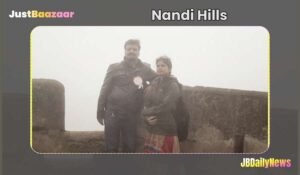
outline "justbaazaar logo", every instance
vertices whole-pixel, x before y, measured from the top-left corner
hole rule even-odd
[[[46,19],[53,18],[57,18],[62,19],[60,18],[65,18],[69,19],[70,18],[74,18],[75,14],[75,12],[73,11],[40,11],[36,10],[18,11],[12,10],[10,14],[8,15],[10,19],[11,18],[48,18]]]
[[[260,159],[252,158],[243,158],[243,160],[240,165],[241,165],[242,168],[291,168],[292,164],[292,163],[291,159],[287,159],[269,158],[258,158]]]

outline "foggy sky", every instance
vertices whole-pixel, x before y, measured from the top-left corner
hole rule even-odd
[[[100,90],[107,68],[109,64],[121,61],[124,55],[124,42],[131,38],[136,38],[141,40],[141,51],[140,56],[141,60],[150,63],[153,69],[155,69],[155,59],[162,55],[168,55],[172,60],[173,64],[173,68],[172,72],[182,84],[190,86],[203,86],[236,89],[260,91],[268,92],[269,54],[269,33],[265,28],[260,27],[154,27],[105,27],[38,27],[33,30],[31,35],[32,67],[33,78],[39,78],[56,79],[65,85],[65,118],[66,130],[77,131],[90,130],[103,130],[96,120],[97,102]]]

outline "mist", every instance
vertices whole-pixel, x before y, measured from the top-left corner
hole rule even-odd
[[[129,39],[139,39],[141,43],[140,59],[145,62],[149,63],[155,71],[155,59],[162,55],[167,55],[172,59],[173,67],[172,72],[182,84],[190,86],[201,86],[225,88],[267,92],[269,83],[269,33],[264,27],[202,27],[198,26],[184,27],[155,27],[151,26],[147,27],[108,27],[110,26],[98,27],[95,26],[91,27],[38,27],[33,30],[31,34],[31,58],[32,78],[56,79],[65,85],[65,128],[69,131],[86,131],[103,130],[103,127],[97,122],[96,115],[98,98],[105,74],[109,64],[122,61],[124,54],[124,42]]]

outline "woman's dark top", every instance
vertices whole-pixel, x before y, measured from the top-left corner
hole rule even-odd
[[[172,76],[157,76],[145,90],[144,105],[143,112],[142,110],[143,117],[156,116],[157,118],[157,123],[154,125],[147,125],[147,128],[150,133],[164,135],[173,136],[177,134],[176,124],[172,112],[176,106],[178,100],[180,96],[180,90],[178,82],[176,78]]]

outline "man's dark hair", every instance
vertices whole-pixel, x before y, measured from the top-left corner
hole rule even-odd
[[[139,50],[140,50],[141,46],[140,45],[140,41],[137,39],[130,39],[126,41],[124,45],[124,47],[125,49],[127,45],[137,45]]]

